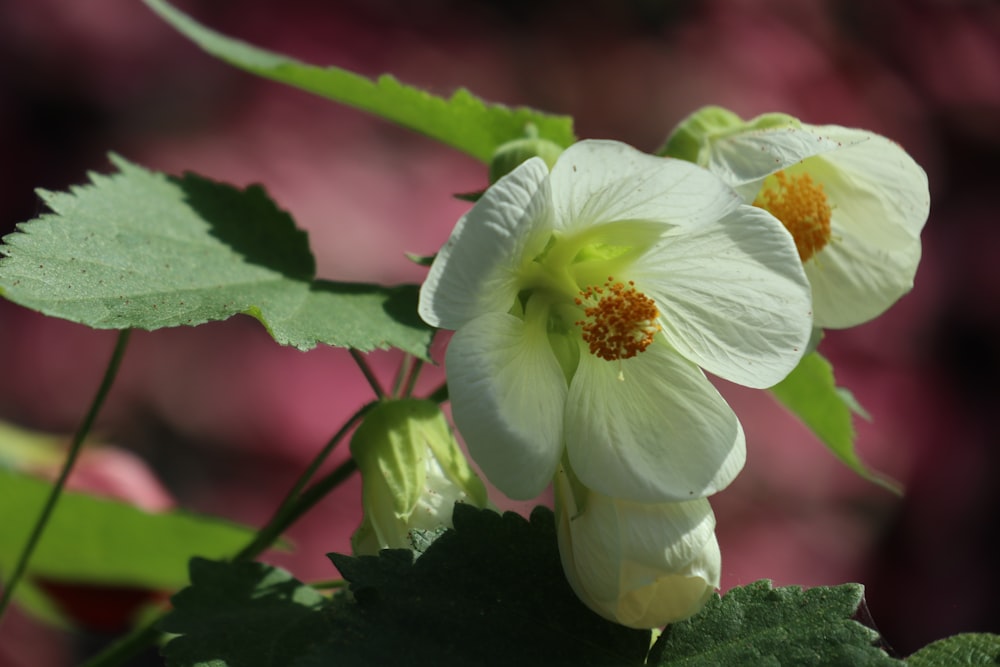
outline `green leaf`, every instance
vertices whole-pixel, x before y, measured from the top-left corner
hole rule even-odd
[[[377,556],[351,557],[334,554],[330,556],[351,587],[323,606],[298,583],[264,566],[192,563],[192,589],[174,597],[175,610],[161,628],[182,635],[163,649],[169,667],[208,665],[242,667],[406,664],[411,666],[544,665],[548,667],[602,665],[618,667],[642,665],[649,646],[649,632],[632,630],[607,622],[583,606],[569,588],[561,570],[551,510],[537,508],[529,521],[511,513],[503,515],[458,504],[454,511],[455,529],[447,531],[415,561],[410,550],[384,550]],[[207,568],[201,577],[195,569]]]
[[[362,350],[396,347],[426,359],[433,330],[421,322],[416,309],[418,287],[410,285],[394,287],[313,280],[315,266],[305,233],[256,186],[241,190],[191,174],[180,179],[147,170],[112,155],[119,172],[109,176],[90,174],[91,184],[71,188],[70,192],[39,192],[52,212],[18,226],[18,231],[4,237],[0,252],[0,295],[42,313],[99,328],[131,328],[152,329],[222,320],[241,313],[258,318],[277,342],[307,351],[319,343]]]
[[[852,412],[867,418],[867,414],[848,390],[836,386],[832,366],[822,355],[815,351],[807,354],[785,380],[771,388],[771,392],[783,405],[800,419],[830,450],[836,457],[859,475],[897,494],[903,493],[901,485],[890,478],[868,468],[857,455],[854,445],[855,433],[852,420]]]
[[[374,81],[341,68],[314,66],[228,37],[203,26],[162,0],[143,0],[152,10],[208,53],[234,66],[262,77],[274,80],[365,111],[433,138],[485,162],[489,161],[498,147],[505,142],[524,137],[529,127],[534,126],[538,136],[564,147],[575,142],[571,117],[550,115],[522,107],[512,108],[496,104],[487,104],[462,87],[447,99],[435,96],[427,92],[401,83],[388,74]]]
[[[952,636],[929,644],[907,658],[906,662],[911,667],[956,667],[1000,664],[1000,635],[985,633],[969,633]]]
[[[254,530],[228,522],[178,511],[150,513],[120,501],[73,492],[64,492],[29,563],[28,576],[68,582],[130,586],[157,589],[175,589],[187,582],[186,563],[193,553],[215,558],[231,555],[253,538]],[[10,572],[37,518],[51,485],[47,482],[0,467],[0,525],[4,534],[0,544],[0,571]]]
[[[773,588],[769,581],[759,581],[744,587],[731,589],[723,598],[716,594],[698,615],[667,627],[652,649],[648,664],[655,666],[779,665],[855,666],[902,665],[873,644],[878,638],[878,633],[851,619],[863,599],[863,589],[858,583],[804,590],[798,587]]]
[[[195,558],[190,563],[190,586],[174,596],[172,602],[175,610],[160,623],[160,630],[183,635],[169,642],[162,650],[167,666],[242,667],[290,667],[315,644],[322,644],[339,629],[335,617],[324,611],[328,600],[314,589],[296,580],[286,571],[260,563],[221,563]]]

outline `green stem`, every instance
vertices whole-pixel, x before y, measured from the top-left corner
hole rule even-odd
[[[302,500],[315,486],[303,493],[303,489],[335,447],[347,434],[379,402],[370,402],[362,407],[349,418],[314,459],[300,477],[267,524],[259,531],[251,542],[233,558],[233,562],[251,560],[273,544],[280,536],[301,514],[296,508]]]
[[[330,440],[297,481],[269,522],[255,536],[250,543],[232,558],[233,562],[249,561],[271,546],[283,532],[330,491],[349,477],[357,468],[353,459],[349,459],[303,493],[302,490],[332,450],[349,432],[379,402],[370,402],[353,414]],[[82,667],[119,667],[156,641],[161,635],[156,625],[170,612],[164,612],[149,624],[135,629],[97,655],[88,660]]]
[[[415,358],[408,375],[403,390],[403,397],[411,397],[415,385],[423,365],[423,361],[419,358]]]
[[[401,361],[394,380],[392,392],[392,397],[401,397],[400,391],[403,385],[404,379],[408,377],[410,371],[415,358],[407,352]]]
[[[83,420],[75,433],[61,471],[51,490],[39,517],[4,588],[3,596],[0,600],[0,619],[2,619],[17,586],[24,573],[54,509],[61,495],[62,491],[95,420],[107,397],[119,369],[130,335],[130,330],[126,329],[119,332],[118,338],[102,380]]]
[[[356,350],[352,348],[350,354],[373,390],[377,398],[382,399],[387,395],[381,385],[362,354]]]
[[[331,491],[349,478],[357,469],[357,464],[353,458],[349,458],[339,466],[321,479],[303,493],[289,508],[283,519],[284,526],[278,526],[272,542],[289,526],[315,505]],[[250,560],[255,557],[269,545],[269,543],[255,552],[246,547],[234,560]]]

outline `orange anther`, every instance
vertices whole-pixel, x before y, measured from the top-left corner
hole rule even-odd
[[[822,185],[814,183],[810,175],[789,176],[783,170],[774,174],[775,182],[762,190],[752,204],[768,211],[781,221],[792,235],[801,260],[805,262],[822,249],[831,239],[831,222],[832,210]]]
[[[631,358],[643,351],[651,344],[660,327],[657,321],[659,314],[654,301],[635,288],[631,280],[627,287],[610,276],[603,287],[589,286],[580,291],[580,298],[577,303],[585,306],[584,311],[585,318],[574,323],[581,328],[583,339],[588,345],[590,353],[602,359],[611,361]]]

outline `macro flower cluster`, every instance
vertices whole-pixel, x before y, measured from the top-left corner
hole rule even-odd
[[[927,177],[900,147],[879,136],[857,130],[809,126],[777,113],[747,122],[714,106],[695,113],[677,128],[660,155],[645,154],[620,142],[589,140],[508,164],[456,227],[434,261],[421,291],[419,313],[428,324],[455,331],[445,357],[453,418],[472,458],[495,487],[513,499],[531,499],[554,484],[560,554],[569,583],[583,601],[604,617],[638,629],[660,626],[696,614],[720,583],[721,559],[709,497],[729,485],[745,464],[746,442],[739,420],[705,372],[748,387],[768,388],[783,380],[807,353],[816,327],[849,327],[877,316],[911,287],[920,252],[919,232],[928,214]]]

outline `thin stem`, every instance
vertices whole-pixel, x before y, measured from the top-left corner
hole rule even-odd
[[[377,398],[381,399],[385,397],[386,393],[384,390],[362,354],[356,350],[352,348],[349,352],[373,390]]]
[[[351,416],[330,439],[324,447],[310,463],[283,500],[278,511],[293,503],[334,449],[355,425],[361,421],[366,414],[379,404],[376,400],[364,405]]]
[[[330,440],[297,481],[267,525],[260,529],[251,542],[232,558],[233,562],[250,561],[268,548],[291,525],[330,491],[350,476],[357,468],[352,458],[348,460],[303,493],[302,490],[331,451],[349,432],[379,402],[370,402],[353,414]],[[86,662],[82,667],[118,667],[152,644],[162,635],[156,625],[166,616],[165,612],[147,625],[137,628]]]
[[[83,420],[75,433],[61,471],[51,490],[40,515],[34,526],[26,544],[22,550],[10,577],[6,583],[0,603],[0,619],[2,619],[17,586],[24,573],[41,536],[60,497],[68,477],[82,449],[84,442],[106,399],[119,369],[130,335],[130,330],[126,329],[120,331],[113,351],[102,380]]]
[[[312,582],[309,585],[313,588],[319,590],[336,589],[343,588],[347,585],[347,581],[343,579],[330,579],[332,580],[327,580]]]
[[[310,491],[302,492],[306,485],[335,447],[347,434],[379,402],[370,402],[353,414],[334,435],[319,454],[313,460],[297,481],[267,524],[259,531],[251,542],[232,559],[235,561],[250,560],[266,549],[277,540],[281,533],[297,519],[301,512],[296,513],[295,508],[301,500]]]
[[[392,397],[401,397],[400,391],[403,385],[404,380],[409,374],[415,358],[411,354],[406,353],[401,361],[394,380],[392,392]]]
[[[285,526],[279,530],[274,539],[288,526],[292,524],[328,494],[332,490],[348,479],[357,469],[357,465],[354,459],[350,458],[318,481],[301,495],[294,504],[290,506],[285,517]],[[247,549],[240,553],[235,560],[249,560],[259,555],[263,548],[253,554]],[[244,552],[248,553],[244,557]]]
[[[402,395],[406,397],[411,396],[415,385],[423,365],[423,360],[416,358],[413,363],[408,374]]]

